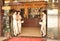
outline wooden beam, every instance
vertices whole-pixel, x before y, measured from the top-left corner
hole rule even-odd
[[[26,2],[28,3],[24,2],[22,2],[18,4],[16,3],[14,4],[13,2],[13,6],[11,3],[11,8],[13,9],[17,9],[20,8],[18,9],[25,8],[23,9],[28,8],[42,8],[40,7],[44,8],[47,7],[47,2]]]

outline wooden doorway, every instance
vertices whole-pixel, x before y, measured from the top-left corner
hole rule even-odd
[[[39,23],[42,20],[40,19],[40,15],[39,16],[41,8],[43,8],[44,13],[46,13],[47,16],[47,13],[46,12],[47,12],[47,9],[46,8],[47,8],[47,2],[22,2],[18,4],[18,3],[12,3],[12,4],[10,3],[10,6],[12,10],[21,11],[21,15],[23,17],[24,23],[22,24],[22,33],[20,34],[20,36],[32,36],[32,37],[41,37],[40,28],[41,28],[41,25]],[[32,33],[29,33],[29,32],[32,32]],[[11,23],[13,23],[11,22]],[[47,28],[47,27],[46,27]],[[46,29],[47,30],[47,29]],[[37,33],[36,32],[37,32]]]

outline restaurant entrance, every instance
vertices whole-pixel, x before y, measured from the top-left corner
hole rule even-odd
[[[2,20],[7,20],[3,22],[5,22],[4,26],[6,26],[2,28],[4,28],[3,30],[7,30],[6,31],[8,30],[6,29],[5,28],[7,27],[8,28],[9,25],[8,33],[10,30],[11,34],[13,30],[13,21],[12,16],[14,12],[14,11],[19,12],[20,12],[21,18],[22,16],[22,21],[24,21],[24,22],[20,24],[22,24],[21,27],[22,28],[21,31],[22,31],[20,35],[18,36],[29,36],[38,37],[42,37],[41,30],[41,28],[43,25],[45,22],[45,29],[44,30],[46,34],[47,30],[47,17],[46,19],[47,15],[47,9],[46,10],[47,6],[47,2],[22,2],[18,3],[10,3],[9,5],[10,9],[8,10],[4,10],[4,9],[3,7],[4,13],[4,14],[8,14],[6,16],[4,15],[3,17],[7,18]],[[42,17],[44,13],[46,16],[44,18],[45,20],[43,24],[43,22]],[[8,17],[9,17],[9,18],[8,19]],[[9,21],[9,22],[8,23],[8,21]],[[7,23],[9,24],[6,24]],[[42,23],[42,24],[41,25],[41,23]]]

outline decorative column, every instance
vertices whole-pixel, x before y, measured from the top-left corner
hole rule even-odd
[[[4,10],[3,22],[3,32],[4,36],[8,36],[8,33],[10,33],[10,29],[9,22],[9,12],[10,8],[9,3],[10,2],[4,1],[5,2],[4,6],[2,6],[3,11]]]

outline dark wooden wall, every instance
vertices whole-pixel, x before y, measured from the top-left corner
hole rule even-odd
[[[2,13],[2,8],[3,2],[4,1],[0,0],[0,36],[2,36],[2,14],[1,11]]]

